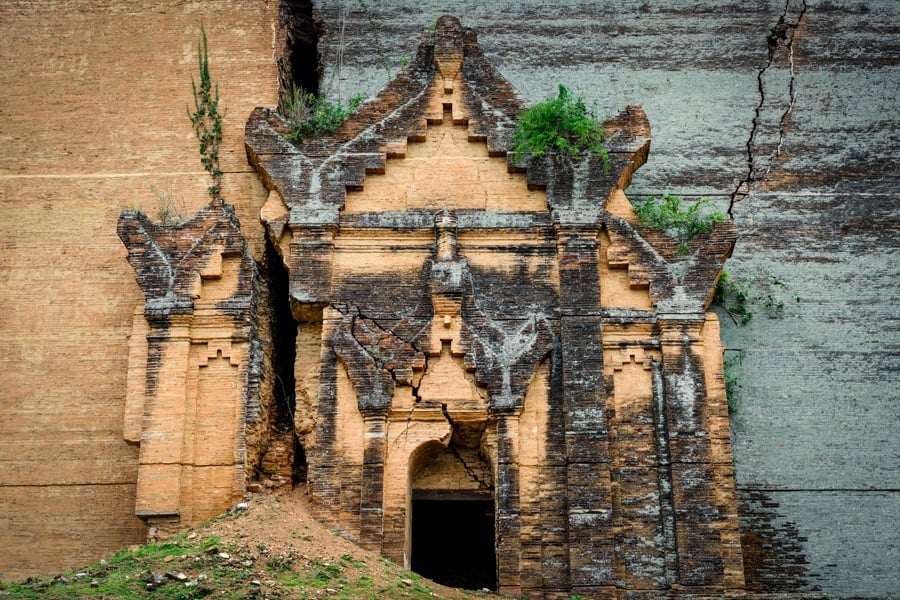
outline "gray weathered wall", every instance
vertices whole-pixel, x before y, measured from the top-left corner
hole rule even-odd
[[[900,344],[895,297],[900,274],[900,209],[897,205],[900,67],[900,5],[894,2],[713,1],[651,3],[624,0],[595,2],[397,0],[378,2],[328,0],[317,3],[325,29],[320,45],[327,65],[322,89],[331,96],[374,95],[414,52],[419,32],[448,11],[476,30],[486,55],[530,104],[546,98],[562,83],[596,102],[600,115],[611,115],[630,103],[644,105],[654,131],[651,157],[628,191],[632,199],[663,192],[714,198],[725,210],[731,206],[742,236],[727,269],[735,279],[751,283],[752,321],[740,328],[723,312],[723,335],[741,388],[733,420],[735,461],[746,532],[749,585],[756,590],[816,589],[838,595],[888,596],[900,593],[900,534],[895,522],[900,510],[900,445],[894,432],[900,416]],[[765,298],[770,294],[784,309],[766,309]]]

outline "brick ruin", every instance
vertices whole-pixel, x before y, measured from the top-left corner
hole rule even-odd
[[[690,252],[679,253],[678,240],[638,223],[624,191],[649,154],[650,128],[642,108],[632,106],[606,123],[610,169],[594,154],[572,162],[546,157],[514,161],[508,145],[523,103],[479,51],[476,34],[444,16],[422,40],[416,57],[383,91],[333,133],[295,146],[283,140],[288,125],[277,111],[258,107],[249,117],[244,138],[249,159],[269,194],[259,216],[289,276],[286,288],[294,323],[292,427],[308,463],[307,485],[317,516],[363,546],[442,582],[534,597],[654,597],[670,592],[711,595],[742,590],[744,583],[718,322],[707,310],[719,273],[737,238],[733,224],[720,224],[690,241]],[[182,225],[161,226],[130,210],[121,215],[119,230],[147,302],[136,311],[130,347],[125,438],[140,445],[136,513],[161,533],[200,522],[238,502],[266,457],[246,442],[267,408],[259,389],[265,374],[265,343],[284,322],[258,319],[258,274],[233,215],[219,198]],[[272,444],[282,473],[294,450],[289,443]]]
[[[259,419],[259,409],[254,406],[259,380],[251,359],[252,317],[256,296],[254,263],[232,209],[219,198],[184,223],[169,226],[155,223],[138,211],[124,211],[119,219],[118,234],[128,248],[128,257],[147,302],[136,309],[130,339],[124,427],[124,440],[140,446],[135,513],[149,524],[151,540],[204,521],[232,507],[245,493],[246,423]]]

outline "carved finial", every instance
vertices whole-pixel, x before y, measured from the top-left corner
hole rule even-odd
[[[456,213],[447,207],[445,207],[436,213],[435,218],[436,252],[436,257],[438,261],[444,262],[457,260],[457,225],[458,221]]]
[[[463,28],[458,18],[448,15],[444,15],[438,19],[435,29],[435,61],[444,81],[444,93],[451,93],[453,89],[453,83],[460,70],[463,56]]]

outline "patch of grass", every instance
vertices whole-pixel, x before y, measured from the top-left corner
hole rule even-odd
[[[333,579],[340,577],[343,569],[338,565],[330,563],[325,563],[323,564],[319,564],[315,571],[315,578],[323,582],[327,582]]]
[[[342,565],[348,565],[352,566],[356,568],[363,568],[367,565],[365,562],[354,558],[351,554],[347,553],[340,556]]]
[[[294,87],[291,93],[283,99],[284,114],[291,131],[285,136],[286,140],[292,143],[300,143],[311,136],[318,136],[335,131],[347,118],[358,110],[363,101],[362,96],[358,94],[351,99],[345,108],[340,102],[332,102],[323,97],[319,97],[300,88]]]
[[[216,597],[231,598],[246,598],[253,587],[249,582],[251,575],[245,567],[225,561],[217,555],[221,541],[217,535],[201,539],[189,539],[183,534],[170,540],[144,545],[133,551],[123,550],[116,553],[107,560],[92,564],[78,572],[71,572],[49,579],[30,579],[20,584],[0,584],[0,597],[23,598],[49,598],[58,599],[103,598],[130,599],[153,598],[172,600],[191,600],[209,595],[213,588],[220,590]],[[162,578],[160,585],[149,589],[147,584],[155,573]],[[175,574],[185,572],[185,580],[179,580]]]
[[[725,222],[727,218],[724,213],[716,210],[712,202],[704,197],[687,208],[683,208],[681,198],[671,194],[666,194],[661,198],[652,195],[642,202],[636,203],[633,208],[641,224],[657,228],[678,240],[678,254],[687,254],[690,250],[688,242],[698,235],[710,231],[715,224]]]
[[[131,551],[120,551],[108,559],[53,578],[33,579],[14,584],[0,583],[0,598],[31,598],[69,600],[93,598],[135,600],[140,599],[191,600],[207,597],[241,600],[252,598],[329,598],[349,600],[433,599],[435,586],[417,574],[406,571],[383,558],[361,559],[357,552],[350,550],[335,558],[299,558],[307,548],[279,550],[278,554],[257,538],[237,532],[244,545],[231,543],[231,533],[205,536],[196,529],[165,541],[149,544]],[[479,597],[478,592],[445,591],[446,598]],[[231,554],[223,557],[223,550]]]
[[[203,551],[208,552],[212,551],[217,548],[221,541],[220,537],[216,535],[205,537],[201,542],[200,546]]]
[[[373,588],[375,584],[374,580],[370,576],[363,575],[358,578],[354,581],[354,585],[357,589],[364,590],[368,590]]]
[[[157,201],[156,220],[163,225],[176,225],[184,223],[186,210],[184,198],[181,196],[180,201],[176,203],[174,198],[174,194],[167,189],[161,190],[151,185],[151,191],[155,196]]]
[[[5,596],[11,598],[18,598],[25,599],[40,598],[39,592],[25,584],[5,583],[0,582],[0,596]]]
[[[430,598],[434,596],[431,589],[423,585],[419,581],[421,580],[421,576],[412,572],[404,572],[402,577],[396,583],[397,587],[405,592],[410,593],[415,598]]]
[[[334,585],[347,584],[346,580],[342,577],[343,569],[341,566],[331,563],[323,563],[317,560],[311,560],[301,572],[291,571],[282,577],[282,581],[285,585],[293,587],[300,587],[314,589],[320,589],[334,583]]]
[[[597,120],[593,111],[588,109],[583,97],[575,97],[563,84],[558,85],[558,96],[537,104],[523,113],[520,117],[517,129],[513,137],[513,158],[516,162],[524,155],[539,157],[549,153],[556,157],[568,159],[576,159],[586,152],[595,153],[602,157],[605,172],[609,170],[609,157],[603,142],[606,136],[606,132],[602,124]]]
[[[289,556],[273,556],[268,559],[266,563],[268,571],[285,571],[290,570],[293,564],[293,557]]]

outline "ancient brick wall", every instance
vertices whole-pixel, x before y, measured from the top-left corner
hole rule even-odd
[[[791,285],[785,308],[767,317],[763,288],[754,320],[741,329],[722,313],[723,339],[740,361],[741,397],[733,422],[736,474],[745,532],[745,570],[751,590],[819,588],[834,593],[885,597],[900,587],[896,565],[897,528],[885,527],[898,512],[896,424],[897,355],[893,292],[897,278],[897,117],[893,90],[897,88],[896,5],[891,2],[668,3],[665,7],[635,2],[471,2],[395,1],[364,4],[320,1],[326,69],[322,88],[332,96],[374,95],[415,51],[419,33],[447,10],[477,28],[484,53],[529,103],[542,100],[561,82],[599,102],[601,114],[613,114],[628,104],[642,104],[653,126],[653,159],[636,174],[630,196],[670,191],[689,197],[710,195],[725,209],[735,193],[734,215],[742,234],[728,268],[746,280],[773,275]],[[0,4],[0,139],[4,140],[0,184],[1,287],[0,373],[0,541],[13,551],[0,554],[0,577],[52,572],[144,538],[147,529],[133,516],[138,452],[122,440],[129,336],[134,310],[143,300],[115,230],[120,210],[135,207],[153,215],[165,195],[190,214],[205,204],[207,182],[185,114],[201,22],[210,36],[212,69],[226,107],[224,197],[234,205],[255,256],[262,256],[263,235],[256,213],[266,194],[246,162],[240,133],[253,106],[276,106],[278,38],[274,3],[228,2],[34,2],[15,0]],[[334,68],[342,6],[347,8],[341,70]],[[313,385],[318,373],[298,372],[298,379]]]
[[[482,56],[475,32],[446,15],[424,36],[413,61],[373,100],[332,133],[292,145],[283,138],[286,123],[279,113],[259,107],[247,121],[247,154],[269,191],[263,218],[290,273],[290,301],[299,323],[298,346],[321,341],[317,390],[305,397],[313,426],[299,428],[309,462],[309,491],[318,515],[359,543],[441,581],[454,554],[441,555],[430,548],[460,545],[459,553],[490,556],[482,586],[536,598],[648,596],[674,591],[710,595],[741,591],[744,581],[717,317],[705,313],[715,282],[737,236],[733,224],[721,223],[681,247],[666,233],[639,223],[624,192],[648,155],[650,127],[641,108],[633,105],[606,122],[608,158],[516,157],[509,153],[512,124],[524,108],[510,86]],[[480,502],[489,522],[459,521],[455,530],[429,540],[420,534],[428,510],[450,522],[471,502]],[[485,530],[488,542],[459,542],[462,531]]]
[[[253,106],[277,102],[273,36],[276,9],[261,2],[148,2],[139,6],[116,2],[11,2],[0,5],[0,135],[3,160],[0,169],[0,236],[2,240],[0,303],[0,488],[0,575],[3,579],[36,574],[52,574],[146,539],[147,527],[134,515],[139,451],[123,438],[130,335],[134,310],[145,302],[115,228],[122,209],[141,209],[156,220],[169,198],[171,208],[188,217],[208,202],[208,185],[185,109],[192,103],[191,76],[197,77],[196,48],[202,24],[209,36],[211,69],[226,111],[222,165],[225,172],[223,195],[234,207],[255,256],[261,256],[263,241],[257,213],[265,195],[246,162],[242,138],[244,120]]]

